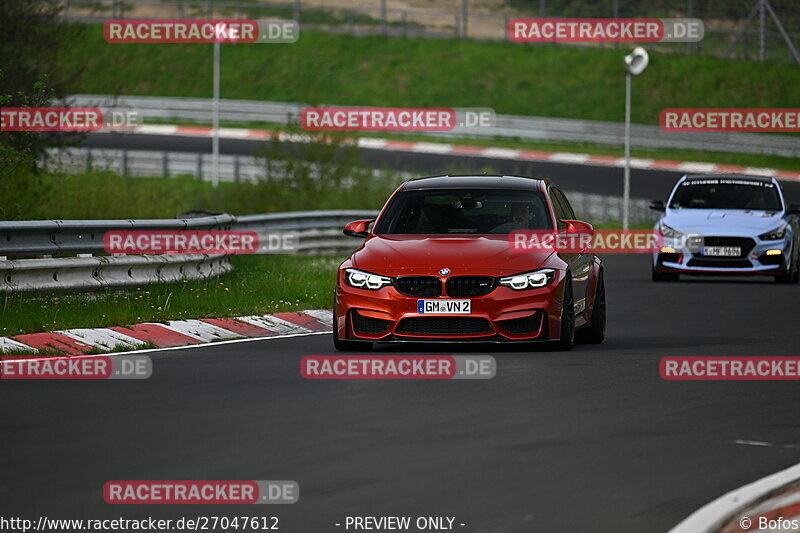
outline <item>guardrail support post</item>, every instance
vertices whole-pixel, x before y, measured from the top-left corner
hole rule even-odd
[[[128,151],[124,149],[121,153],[120,164],[120,172],[123,177],[127,177],[128,173]]]
[[[203,172],[202,167],[203,163],[202,158],[202,153],[198,153],[197,156],[197,161],[196,178],[200,181],[204,180],[203,179]]]
[[[237,183],[241,182],[240,181],[240,162],[239,155],[235,155],[233,165],[234,163],[234,181]]]
[[[92,151],[90,147],[87,151],[86,160],[86,165],[85,169],[88,174],[92,171]]]
[[[625,163],[623,181],[623,195],[622,218],[623,230],[629,230],[628,210],[630,199],[630,142],[631,98],[631,81],[632,75],[626,71],[625,106],[625,140],[624,151]]]

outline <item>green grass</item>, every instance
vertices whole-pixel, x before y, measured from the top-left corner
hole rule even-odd
[[[497,113],[620,121],[624,120],[624,77],[621,59],[626,50],[519,45],[514,43],[442,39],[413,39],[372,36],[361,37],[305,31],[297,43],[281,45],[222,45],[222,96],[228,98],[362,105],[492,107]],[[800,71],[783,63],[747,61],[653,53],[648,71],[634,80],[633,122],[656,124],[661,110],[670,107],[787,107],[800,100]],[[79,38],[61,52],[60,64],[83,74],[68,92],[200,97],[211,97],[212,45],[182,44],[109,44],[104,41],[99,27],[86,27]]]
[[[235,256],[231,260],[236,270],[217,278],[173,284],[157,284],[129,290],[106,290],[89,293],[29,292],[0,294],[0,336],[68,328],[114,326],[127,325],[145,321],[158,321],[172,319],[227,317],[309,309],[331,308],[336,269],[342,258],[281,255],[260,255],[256,256]]]

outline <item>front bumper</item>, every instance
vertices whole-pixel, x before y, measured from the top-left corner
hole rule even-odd
[[[543,288],[518,291],[498,285],[487,295],[469,298],[472,312],[460,315],[420,314],[417,303],[419,299],[465,299],[445,296],[429,298],[404,295],[391,285],[376,291],[354,288],[345,284],[340,273],[335,296],[335,325],[340,339],[393,343],[410,342],[495,342],[500,343],[548,341],[558,337],[560,330],[563,284],[562,274],[551,284]]]
[[[743,249],[739,257],[719,257],[704,254],[704,245],[689,245],[682,239],[671,239],[665,238],[661,250],[653,254],[653,266],[656,271],[692,274],[754,274],[775,275],[787,271],[790,251],[790,238],[772,241],[761,241],[758,237],[727,235],[707,238],[738,245]]]

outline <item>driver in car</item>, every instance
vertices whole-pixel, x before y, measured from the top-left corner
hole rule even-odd
[[[534,214],[529,203],[521,202],[516,202],[511,204],[510,215],[511,221],[499,225],[492,229],[490,233],[509,233],[515,230],[524,230],[531,229],[531,222],[534,218]]]

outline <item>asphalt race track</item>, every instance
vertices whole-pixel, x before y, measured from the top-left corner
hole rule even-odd
[[[448,173],[476,173],[490,169],[494,172],[516,175],[526,175],[553,179],[563,190],[606,195],[622,195],[623,170],[619,168],[552,162],[519,161],[458,155],[413,153],[376,149],[361,149],[362,159],[366,166],[378,168],[389,168],[428,175]],[[82,143],[83,147],[96,148],[142,150],[163,150],[179,152],[211,152],[211,138],[110,133],[101,131],[88,134]],[[666,200],[675,183],[682,173],[660,170],[631,169],[631,197],[637,198]],[[265,141],[249,139],[220,139],[220,152],[224,154],[253,155]],[[800,201],[800,182],[783,182],[784,189],[790,198]]]
[[[721,280],[714,278],[659,284],[650,282],[647,256],[605,256],[610,325],[606,344],[580,347],[569,353],[486,350],[497,358],[497,376],[491,380],[421,381],[308,381],[299,376],[299,361],[306,354],[334,354],[328,335],[257,341],[153,353],[154,373],[150,380],[0,382],[0,516],[67,518],[277,515],[284,532],[317,533],[345,531],[336,525],[348,515],[455,515],[458,532],[665,532],[700,506],[728,491],[800,461],[800,426],[797,382],[666,382],[658,377],[658,360],[667,355],[720,355],[797,356],[800,340],[797,316],[799,285],[780,286],[767,279]],[[112,506],[102,502],[103,483],[115,479],[266,479],[299,481],[301,501],[291,506]],[[456,347],[441,350],[382,350],[388,353],[455,354]],[[759,441],[770,445],[747,445],[736,441]]]

